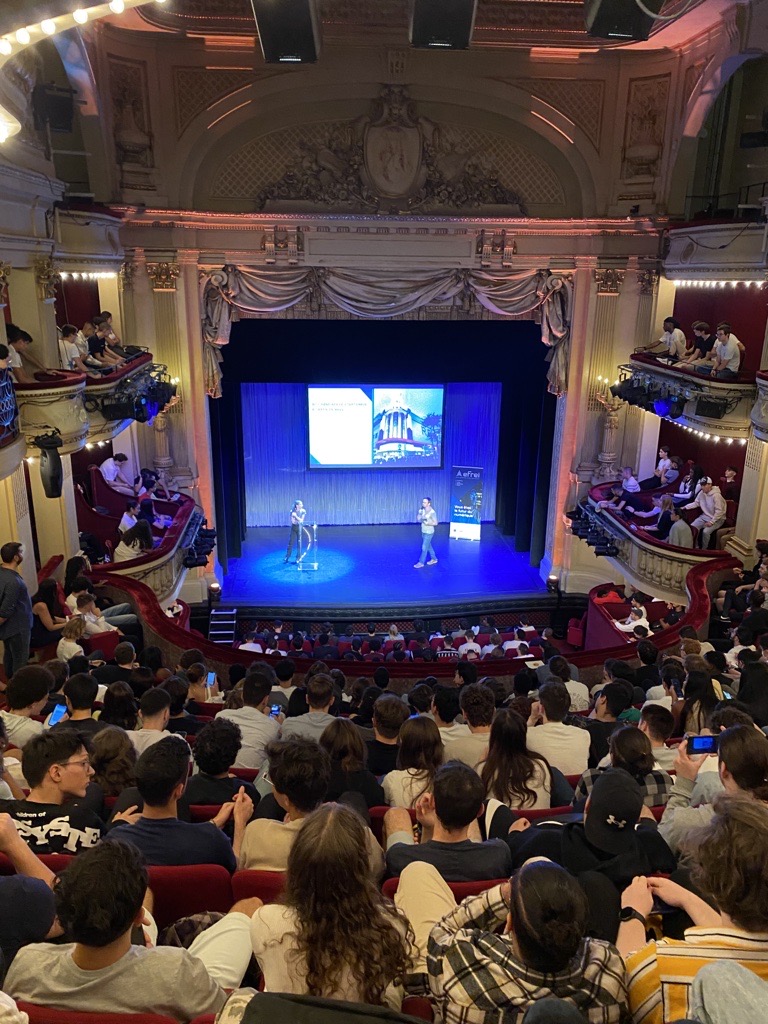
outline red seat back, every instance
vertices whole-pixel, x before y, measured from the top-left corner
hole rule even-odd
[[[560,814],[573,813],[573,808],[570,804],[546,809],[533,809],[529,810],[519,809],[517,813],[531,822],[549,818]]]
[[[186,865],[182,866],[148,866],[149,881],[155,900],[153,915],[158,925],[162,929],[182,917],[206,911],[229,912],[234,902],[230,875],[225,868],[219,865]]]
[[[369,812],[371,824],[371,830],[378,841],[383,843],[383,822],[384,816],[390,807],[382,805],[369,808]],[[410,808],[409,812],[412,822],[416,822],[416,816],[414,808]]]
[[[259,769],[232,767],[230,770],[232,774],[236,777],[253,783],[258,777],[259,773]]]
[[[176,1024],[173,1018],[150,1013],[140,1014],[112,1013],[94,1013],[71,1010],[61,1010],[38,1006],[24,1002],[18,1002],[18,1008],[28,1014],[30,1024]]]
[[[257,870],[243,870],[235,873],[232,878],[232,888],[235,901],[254,897],[258,897],[265,903],[276,903],[285,888],[285,873],[281,872]]]
[[[82,638],[80,642],[86,655],[98,650],[102,652],[108,661],[114,659],[114,652],[117,646],[122,640],[120,633],[116,630],[111,630],[105,632]]]
[[[434,1019],[434,1010],[430,1000],[422,996],[406,996],[402,1002],[401,1011],[403,1014],[422,1019],[431,1023]]]
[[[217,815],[221,809],[222,805],[218,804],[214,805],[193,805],[190,805],[190,817],[192,822],[205,822],[209,821]]]

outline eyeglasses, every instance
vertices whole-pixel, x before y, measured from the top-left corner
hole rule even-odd
[[[58,763],[60,767],[74,766],[80,767],[87,770],[91,767],[90,759],[86,759],[74,761],[62,762]]]

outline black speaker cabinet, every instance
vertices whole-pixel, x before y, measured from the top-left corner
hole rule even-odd
[[[303,63],[316,62],[320,52],[320,21],[317,9],[317,0],[251,0],[264,59],[268,63]]]
[[[585,0],[584,8],[587,33],[595,37],[610,39],[647,40],[655,21],[643,12],[633,0]],[[661,10],[664,0],[644,0],[644,5],[656,15]]]
[[[412,46],[419,48],[452,49],[469,49],[475,19],[477,0],[413,0],[411,14],[409,36]]]

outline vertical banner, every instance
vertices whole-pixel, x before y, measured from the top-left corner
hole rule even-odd
[[[481,515],[483,484],[483,468],[454,466],[452,470],[451,514],[450,523],[450,538],[467,539],[480,541],[481,535]]]

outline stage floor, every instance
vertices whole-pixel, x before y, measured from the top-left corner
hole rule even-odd
[[[503,536],[493,524],[483,524],[481,541],[449,540],[447,526],[437,530],[435,546],[439,564],[418,570],[413,567],[420,553],[420,533],[417,525],[323,527],[318,529],[318,571],[299,571],[295,563],[283,563],[289,528],[252,528],[248,530],[241,558],[229,560],[229,573],[224,576],[222,602],[270,615],[342,616],[347,611],[365,615],[367,609],[380,615],[437,614],[459,609],[488,610],[526,598],[546,597],[546,587],[535,568],[529,565],[528,554],[514,551],[513,538]]]

